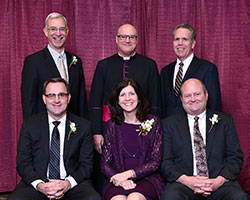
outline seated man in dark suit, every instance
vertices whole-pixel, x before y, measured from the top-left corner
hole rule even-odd
[[[71,113],[67,112],[67,107],[70,101],[71,95],[66,81],[61,78],[54,78],[44,82],[43,96],[43,100],[46,106],[47,112],[42,113],[32,117],[24,121],[22,127],[18,144],[17,157],[17,170],[22,179],[14,191],[7,200],[18,200],[62,199],[87,200],[96,200],[101,199],[93,188],[89,178],[92,172],[93,154],[93,148],[92,135],[90,131],[90,123],[86,120],[79,117]]]
[[[163,200],[201,200],[205,199],[214,200],[248,200],[247,194],[241,188],[237,180],[239,174],[243,164],[243,153],[240,147],[238,136],[231,116],[223,113],[206,109],[208,97],[208,93],[205,86],[200,80],[192,78],[184,82],[181,88],[181,99],[183,107],[185,111],[172,116],[163,120],[164,148],[163,158],[161,170],[167,182],[163,195]]]

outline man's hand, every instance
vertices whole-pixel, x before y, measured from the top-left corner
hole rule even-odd
[[[208,177],[195,176],[191,176],[183,175],[179,177],[177,181],[185,185],[191,189],[195,191],[199,185],[203,185],[203,182],[206,180],[208,180]]]
[[[129,179],[129,178],[133,178],[134,174],[134,171],[130,170],[128,170],[121,173],[118,173],[114,175],[110,178],[110,182],[112,182],[115,186],[119,186],[122,182]]]
[[[217,177],[212,179],[205,180],[200,186],[200,184],[196,184],[196,186],[200,188],[200,190],[204,190],[203,191],[202,195],[204,196],[208,196],[209,195],[213,192],[215,191],[220,187],[227,181],[224,177],[220,176]]]
[[[58,199],[62,198],[67,191],[71,188],[71,185],[69,181],[67,180],[50,180],[50,181],[45,183],[43,182],[39,183],[37,186],[38,191],[42,192],[43,194],[47,196],[47,198],[52,199]]]
[[[136,184],[131,180],[126,180],[122,182],[121,181],[120,186],[125,190],[127,190],[132,189],[136,187]]]
[[[100,154],[102,154],[102,148],[104,141],[104,139],[102,135],[100,134],[94,134],[93,136],[94,146],[95,150]]]

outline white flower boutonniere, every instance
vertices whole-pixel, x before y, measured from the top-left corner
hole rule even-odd
[[[74,122],[70,121],[69,122],[69,128],[68,141],[69,141],[71,133],[77,134],[75,133],[77,133],[76,130],[77,132],[76,124]]]
[[[76,65],[76,64],[78,60],[76,57],[77,56],[72,56],[72,58],[71,62],[69,66],[69,69],[72,65]]]
[[[210,120],[208,121],[211,121],[211,126],[208,132],[212,132],[211,131],[215,124],[217,124],[219,121],[220,120],[222,119],[216,114],[213,114],[213,117],[208,119]]]
[[[155,120],[153,119],[149,120],[144,121],[146,122],[142,122],[139,128],[140,129],[135,130],[140,133],[138,135],[138,136],[142,135],[143,136],[147,136],[150,132],[151,131],[154,124],[155,124]]]

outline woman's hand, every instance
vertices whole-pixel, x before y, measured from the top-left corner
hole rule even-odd
[[[126,170],[128,171],[124,171],[124,172],[113,175],[110,179],[110,183],[111,181],[115,186],[119,186],[121,183],[122,182],[129,179],[130,178],[134,178],[135,175],[134,170]]]
[[[120,186],[123,187],[124,190],[127,190],[132,189],[136,187],[136,184],[131,180],[126,180],[122,182],[121,182]]]

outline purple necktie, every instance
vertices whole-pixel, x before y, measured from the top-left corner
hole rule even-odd
[[[195,157],[196,161],[197,175],[201,176],[205,176],[208,177],[208,171],[206,155],[206,148],[201,134],[199,128],[198,121],[199,117],[195,116],[197,117],[194,117],[195,122],[194,123],[194,139]]]
[[[181,61],[179,64],[179,68],[178,72],[176,76],[175,83],[175,89],[174,87],[175,96],[178,97],[179,92],[181,85],[182,81],[183,67],[184,65]]]

